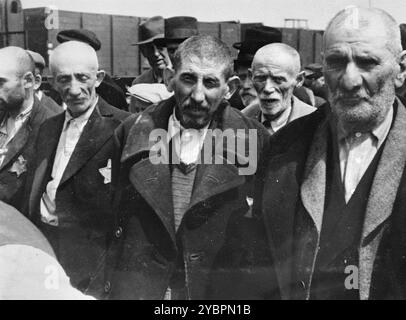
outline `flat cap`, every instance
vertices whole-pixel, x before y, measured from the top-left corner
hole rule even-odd
[[[36,67],[37,66],[43,68],[45,68],[46,65],[45,60],[39,53],[29,50],[26,50],[27,53],[30,54],[30,55],[34,61]]]
[[[70,30],[66,30],[60,31],[57,35],[57,40],[60,44],[61,43],[69,41],[79,41],[84,42],[90,45],[96,51],[100,50],[101,46],[101,41],[97,38],[96,34],[89,30],[85,29],[68,29]]]

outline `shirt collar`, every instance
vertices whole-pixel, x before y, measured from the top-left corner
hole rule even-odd
[[[75,118],[70,114],[69,109],[66,109],[65,114],[65,122],[64,127],[66,130],[68,122],[72,120],[73,120],[78,123],[82,123],[87,122],[94,110],[98,102],[98,96],[97,96],[92,106],[88,108],[88,109],[86,112]]]
[[[377,148],[379,148],[385,140],[389,132],[393,119],[394,112],[393,110],[393,106],[392,106],[385,117],[384,121],[370,132],[366,133],[369,135],[377,142]],[[346,134],[338,128],[335,130],[338,138],[338,141],[341,143],[348,140],[349,138],[350,137],[344,135]],[[366,134],[358,133],[358,132],[354,134],[356,137],[360,137]],[[338,125],[332,125],[335,129]]]
[[[175,112],[175,108],[174,108],[168,122],[168,142],[176,135],[185,131],[187,132],[189,129],[185,129],[177,118]],[[204,136],[210,124],[210,121],[204,128],[198,129],[191,129],[196,132],[197,130],[201,136]]]
[[[26,109],[19,113],[15,119],[15,121],[21,120],[25,120],[30,114],[32,111],[34,103],[34,99],[32,102]],[[9,113],[7,112],[0,125],[0,132],[6,134],[7,134],[7,130],[6,125],[7,122],[10,117]]]
[[[280,116],[276,119],[272,121],[271,122],[272,129],[277,129],[287,124],[288,121],[291,113],[294,101],[294,100],[292,97],[292,102],[290,106],[284,110]],[[264,115],[262,111],[261,113],[261,123],[262,123],[267,120]]]

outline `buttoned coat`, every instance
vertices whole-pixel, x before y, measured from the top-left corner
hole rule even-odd
[[[58,259],[70,278],[73,286],[87,293],[97,296],[97,290],[89,291],[90,286],[98,287],[92,284],[94,275],[103,264],[110,229],[112,224],[111,197],[111,161],[113,154],[113,133],[115,129],[129,114],[106,103],[100,96],[98,102],[85,126],[76,146],[64,171],[56,193],[56,214],[59,222],[57,227],[42,223],[40,216],[40,200],[51,177],[56,151],[65,120],[65,112],[47,120],[40,128],[36,145],[36,163],[30,176],[29,213],[31,218],[45,234],[52,245]]]
[[[34,147],[40,126],[45,120],[57,114],[56,112],[44,107],[34,95],[34,103],[31,113],[11,141],[7,145],[8,150],[4,159],[0,167],[0,200],[5,202],[13,206],[19,210],[25,213],[24,202],[25,189],[28,170],[32,164],[36,153]],[[4,119],[5,113],[1,111],[0,116],[0,122]]]
[[[258,174],[256,198],[254,200],[254,212],[263,217],[268,237],[268,242],[281,293],[282,299],[309,299],[311,285],[319,244],[324,208],[326,184],[326,159],[327,139],[326,128],[330,114],[327,104],[315,112],[293,122],[272,137],[270,149],[263,171]],[[404,167],[406,159],[406,111],[404,105],[397,99],[394,104],[395,119],[389,132],[372,184],[367,202],[359,249],[359,260],[354,278],[359,289],[360,299],[406,299],[406,248],[405,244],[406,216],[406,180]],[[351,244],[351,237],[343,236],[343,241],[335,250],[339,253]],[[294,250],[299,253],[299,259],[295,260]],[[294,230],[301,236],[294,236]]]
[[[154,164],[149,159],[151,148],[150,134],[156,129],[167,130],[169,118],[173,111],[175,100],[173,97],[153,106],[128,121],[116,131],[117,157],[113,164],[113,183],[115,187],[116,226],[115,239],[111,248],[109,258],[110,271],[107,277],[106,288],[111,299],[162,299],[169,285],[169,281],[176,267],[177,258],[184,261],[186,293],[186,299],[245,298],[265,298],[265,293],[260,290],[263,279],[254,279],[251,267],[254,263],[250,248],[254,239],[241,240],[247,234],[257,234],[255,218],[246,215],[248,210],[246,184],[253,177],[239,174],[240,161],[227,164],[198,164],[191,200],[177,232],[175,232],[170,165],[164,163]],[[268,134],[264,127],[257,122],[246,117],[224,101],[209,128],[230,129],[235,133],[237,128],[243,130],[242,138],[247,142],[245,134],[249,128],[255,132],[255,154],[251,154],[251,159],[255,161],[260,158],[267,142]],[[232,157],[238,157],[235,152]]]

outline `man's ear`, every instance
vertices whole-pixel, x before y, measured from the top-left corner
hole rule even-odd
[[[174,91],[174,87],[173,82],[175,76],[175,72],[173,68],[169,67],[166,67],[163,73],[164,83],[166,87],[169,92],[173,92]]]
[[[395,84],[396,88],[399,88],[404,84],[406,76],[406,50],[405,50],[401,52],[400,56],[399,67],[400,65],[400,70],[398,74],[395,79]]]
[[[34,76],[34,82],[35,80],[34,89],[35,91],[39,90],[40,87],[42,83],[42,78],[40,74],[38,74]]]
[[[99,86],[102,82],[105,76],[105,71],[103,70],[98,70],[96,74],[96,78],[97,78],[95,86],[98,87],[99,87]]]
[[[303,85],[305,79],[305,75],[304,71],[303,71],[299,73],[296,78],[296,87],[299,88]]]
[[[25,88],[27,89],[32,87],[33,89],[35,85],[35,78],[32,72],[30,71],[28,72],[27,72],[23,75],[24,87]]]
[[[252,80],[253,76],[252,68],[248,68],[248,78]]]
[[[240,86],[240,78],[237,76],[233,76],[229,78],[227,82],[227,91],[225,95],[225,99],[230,99],[231,97]]]

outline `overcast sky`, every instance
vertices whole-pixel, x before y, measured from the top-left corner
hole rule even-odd
[[[159,15],[166,17],[178,15],[185,15],[194,16],[201,21],[219,21],[238,20],[242,22],[261,22],[268,26],[283,27],[285,18],[308,19],[309,29],[324,29],[329,19],[339,10],[349,5],[355,5],[379,7],[388,11],[401,23],[406,23],[406,0],[21,0],[23,8],[42,7],[49,5],[55,5],[61,10],[129,15],[144,17]]]

